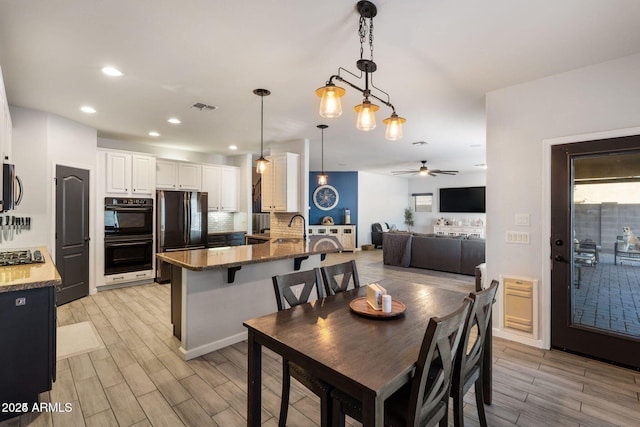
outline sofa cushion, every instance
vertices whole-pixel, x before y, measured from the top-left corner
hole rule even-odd
[[[414,267],[444,271],[460,273],[460,263],[461,245],[463,240],[459,239],[448,239],[433,237],[416,237],[412,239],[411,250],[411,256],[410,265]]]

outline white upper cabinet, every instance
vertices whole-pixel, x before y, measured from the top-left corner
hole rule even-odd
[[[155,191],[155,157],[134,154],[130,154],[123,152],[106,152],[106,195],[113,195],[125,196],[134,195],[141,195],[152,196]]]
[[[7,160],[10,160],[11,151],[11,147],[12,125],[9,108],[2,76],[2,71],[0,68],[0,164]],[[2,176],[0,176],[0,188],[2,188]]]
[[[239,168],[230,166],[224,166],[202,165],[202,191],[208,193],[208,211],[222,211],[233,212],[238,211],[239,173]]]
[[[178,163],[173,161],[157,160],[156,163],[156,189],[176,190],[178,189],[177,185],[178,169]]]
[[[189,191],[200,191],[201,188],[202,166],[198,164],[166,160],[157,160],[156,165],[156,188],[168,190]]]
[[[137,155],[132,155],[132,194],[151,194],[155,193],[155,158],[147,156]]]
[[[197,164],[187,163],[178,163],[178,190],[187,190],[200,191],[201,187],[202,166]]]
[[[262,195],[261,196],[262,210],[266,212],[300,212],[299,193],[300,168],[299,163],[299,155],[294,153],[280,153],[267,157],[269,162],[265,171],[262,175],[261,180]]]
[[[202,191],[208,193],[208,211],[218,211],[220,203],[220,168],[216,166],[210,166],[206,165],[202,167]]]
[[[238,203],[240,183],[240,169],[236,167],[221,167],[221,180],[220,203],[220,210],[225,211],[238,211],[239,209]]]
[[[106,169],[107,173],[106,182],[106,194],[118,194],[125,195],[129,194],[131,187],[131,155],[118,152],[107,152],[106,157],[107,166]]]

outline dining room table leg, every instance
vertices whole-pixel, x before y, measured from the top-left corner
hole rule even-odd
[[[362,403],[362,427],[384,427],[384,400],[375,396],[364,396]]]
[[[261,370],[262,348],[259,342],[256,341],[254,333],[249,329],[248,336],[248,391],[247,389],[248,397],[247,426],[259,427],[261,424]]]

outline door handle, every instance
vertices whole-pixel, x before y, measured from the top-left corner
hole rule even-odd
[[[554,258],[555,261],[560,262],[568,263],[568,261],[561,255],[555,255]]]

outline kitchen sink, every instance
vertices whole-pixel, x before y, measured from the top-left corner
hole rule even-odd
[[[302,238],[275,238],[277,239],[273,239],[269,242],[277,244],[290,243],[299,243],[303,241]]]

